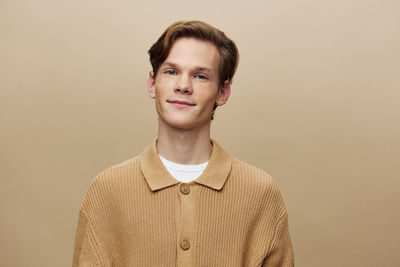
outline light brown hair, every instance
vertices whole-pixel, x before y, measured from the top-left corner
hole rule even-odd
[[[225,80],[231,82],[236,70],[238,64],[239,54],[238,50],[234,42],[226,36],[223,32],[212,26],[202,21],[179,21],[169,26],[160,37],[152,46],[148,52],[150,56],[150,60],[153,70],[155,76],[157,73],[158,69],[168,56],[169,53],[172,46],[177,39],[181,37],[191,37],[211,42],[217,47],[220,56],[219,61],[219,85],[223,86]]]

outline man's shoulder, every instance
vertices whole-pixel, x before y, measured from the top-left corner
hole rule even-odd
[[[236,158],[232,158],[232,172],[237,172],[243,175],[250,176],[255,178],[261,181],[271,182],[273,179],[271,175],[266,171],[249,163]]]
[[[282,214],[286,213],[284,203],[280,189],[276,180],[267,172],[260,168],[235,158],[232,161],[231,175],[233,187],[252,196],[251,198],[266,209],[274,208],[275,212],[271,212],[270,210],[268,214],[274,214],[278,217],[274,218],[278,220]]]
[[[121,162],[115,164],[103,170],[101,173],[113,172],[118,171],[122,171],[128,168],[136,167],[138,166],[136,166],[139,161],[139,159],[140,155],[138,155],[134,157],[129,159],[124,160]]]
[[[114,184],[126,179],[131,179],[136,176],[136,175],[140,169],[139,156],[134,157],[115,164],[103,170],[94,177],[91,182],[90,186],[99,185],[109,185]]]
[[[122,161],[107,168],[102,171],[92,179],[89,185],[82,204],[83,209],[90,210],[93,203],[97,203],[99,199],[108,200],[106,202],[111,205],[114,201],[117,196],[116,192],[123,192],[129,189],[128,185],[132,185],[136,186],[138,183],[134,181],[140,181],[140,173],[141,175],[139,160],[139,156]]]
[[[234,180],[243,181],[249,186],[254,186],[258,188],[262,188],[268,191],[272,191],[279,194],[279,187],[275,179],[266,171],[262,169],[244,161],[240,160],[236,158],[232,158],[232,164],[231,175],[236,179]]]

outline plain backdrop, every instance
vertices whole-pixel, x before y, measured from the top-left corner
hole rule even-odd
[[[70,266],[79,207],[90,182],[103,169],[139,154],[156,135],[157,119],[153,101],[147,96],[146,81],[150,68],[147,51],[166,28],[175,21],[185,19],[203,20],[221,29],[237,43],[241,56],[237,74],[233,82],[231,98],[227,105],[218,109],[212,127],[212,136],[232,155],[265,170],[275,178],[280,186],[289,214],[290,229],[295,251],[296,267],[375,266],[400,266],[400,168],[400,2],[396,0],[354,0],[210,1],[113,1],[1,0],[0,5],[0,261],[0,266]]]

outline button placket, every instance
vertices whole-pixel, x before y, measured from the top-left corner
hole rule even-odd
[[[180,211],[180,226],[178,240],[178,257],[177,261],[179,266],[193,266],[194,263],[193,258],[193,249],[195,228],[196,218],[195,219],[196,214],[195,185],[183,183],[179,185]]]

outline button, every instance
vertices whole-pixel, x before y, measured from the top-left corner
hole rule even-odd
[[[188,240],[186,239],[184,239],[181,243],[180,245],[183,250],[188,250],[190,248],[190,244]]]
[[[189,186],[186,184],[182,184],[181,183],[180,188],[181,193],[186,194],[184,195],[189,194],[190,190]]]

